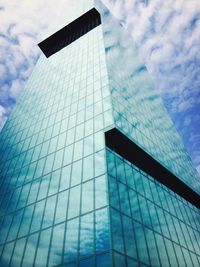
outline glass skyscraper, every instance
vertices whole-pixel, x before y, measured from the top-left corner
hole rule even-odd
[[[16,106],[1,132],[0,139],[0,266],[42,267],[46,266],[87,267],[133,267],[137,266],[188,267],[200,267],[200,179],[174,127],[160,98],[156,93],[153,84],[145,66],[140,60],[129,35],[123,27],[101,3],[95,3],[88,11],[68,25],[41,42],[39,46],[43,52]]]

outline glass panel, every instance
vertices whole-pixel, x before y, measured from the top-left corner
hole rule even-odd
[[[130,267],[137,267],[142,266],[141,264],[140,266],[138,262],[133,260],[134,259],[127,258],[127,266]]]
[[[77,218],[78,219],[71,220],[67,222],[67,227],[65,243],[64,254],[64,260],[66,261],[70,261],[77,258],[78,248],[78,241],[79,223],[79,219]]]
[[[81,205],[82,203],[82,208],[81,212],[82,214],[90,211],[94,209],[94,180],[92,180],[82,184],[82,198]]]
[[[148,264],[150,264],[148,251],[146,243],[145,238],[144,230],[142,225],[136,222],[134,222],[134,227],[136,239],[136,243],[137,245],[139,258],[141,262]]]
[[[43,231],[42,231],[40,235],[39,242],[37,249],[37,253],[35,261],[35,265],[38,266],[46,266],[47,264],[48,254],[50,241],[52,228],[51,230],[51,228]]]
[[[110,267],[111,265],[111,258],[109,253],[104,253],[106,254],[101,254],[96,256],[96,266],[98,267],[102,267],[102,266],[106,267]]]
[[[73,145],[69,145],[71,146],[67,146],[64,150],[63,167],[64,166],[70,164],[72,161],[73,149]]]
[[[55,222],[56,223],[58,223],[62,221],[66,220],[67,207],[68,203],[68,191],[66,191],[59,193],[58,196],[56,209]]]
[[[115,252],[114,254],[114,258],[115,266],[117,267],[126,266],[125,256],[122,255]]]
[[[83,140],[81,140],[77,142],[74,144],[74,153],[73,157],[74,161],[78,160],[78,159],[82,158],[83,152]]]
[[[105,176],[101,176],[101,177],[95,179],[95,208],[97,209],[106,205],[107,205],[107,191],[106,178]]]
[[[178,266],[177,259],[176,260],[175,250],[173,246],[173,244],[170,240],[166,239],[165,240],[165,241],[167,252],[169,256],[169,259],[171,266]]]
[[[110,242],[109,238],[110,232],[110,226],[108,218],[108,210],[106,209],[100,209],[102,210],[97,210],[95,214],[95,228],[96,246],[96,251],[99,252],[107,250],[110,248]]]
[[[95,142],[95,150],[96,152],[104,148],[105,144],[104,137],[104,133],[101,131],[96,133],[95,134],[94,138]]]
[[[102,150],[96,153],[95,154],[95,177],[101,175],[105,173],[105,158],[104,156],[105,152],[106,151]]]
[[[88,258],[90,259],[85,259],[80,261],[79,266],[82,267],[91,267],[95,266],[95,265],[94,261],[95,263],[94,258]]]
[[[111,210],[111,222],[112,226],[111,231],[112,229],[113,243],[114,249],[122,253],[124,253],[123,233],[122,230],[121,217],[119,213],[112,209]]]
[[[62,261],[63,244],[64,234],[65,224],[63,223],[64,224],[59,224],[59,225],[54,227],[53,230],[53,235],[51,243],[51,247],[50,251],[49,260],[48,264],[51,266],[57,265],[61,263]]]
[[[30,191],[27,202],[27,204],[30,204],[36,201],[38,191],[40,183],[40,181],[38,180],[35,181],[34,180],[31,186]]]
[[[161,263],[160,263],[158,254],[156,245],[155,240],[154,233],[145,227],[144,227],[146,239],[147,241],[147,245],[149,250],[149,254],[151,263],[151,265],[156,267],[157,266],[161,266]]]
[[[6,244],[4,248],[3,254],[1,256],[0,261],[0,265],[1,263],[2,267],[4,262],[8,262],[9,263],[11,259],[12,252],[14,247],[14,242],[13,242]]]
[[[16,243],[15,248],[13,254],[12,260],[11,262],[11,266],[20,266],[20,265],[22,258],[26,242],[26,238],[23,238],[16,241]]]
[[[66,136],[66,132],[63,133],[58,136],[57,150],[58,150],[64,147],[65,146]]]
[[[176,244],[174,244],[174,246],[176,254],[178,260],[179,266],[181,266],[185,267],[186,266],[185,262],[181,248],[181,247]]]
[[[82,160],[80,160],[78,161],[73,163],[72,168],[71,182],[71,186],[73,186],[81,183],[82,173]]]
[[[126,216],[123,216],[123,224],[124,236],[124,240],[125,244],[126,252],[127,255],[136,259],[137,259],[137,249],[135,241],[135,236],[133,227],[131,219]]]
[[[31,266],[33,262],[34,258],[37,245],[38,235],[38,233],[30,236],[29,236],[26,247],[24,256],[22,264],[23,267]]]
[[[69,188],[70,179],[71,171],[71,165],[69,165],[67,166],[63,168],[62,167],[61,173],[60,186],[60,190],[63,190]]]
[[[94,253],[94,213],[90,213],[81,217],[80,237],[80,257],[84,256],[85,255],[90,255]]]
[[[33,205],[26,207],[24,211],[23,218],[21,223],[20,230],[18,235],[19,237],[28,234],[29,229],[30,227],[32,216],[34,209],[34,205]]]
[[[92,155],[90,156],[89,156],[85,158],[84,157],[83,164],[83,181],[85,181],[89,179],[94,177],[94,165],[93,158],[94,156]]]
[[[150,215],[149,217],[149,212],[146,200],[145,198],[139,195],[138,194],[139,205],[142,217],[143,224],[147,225],[148,227],[152,228],[151,224]]]
[[[37,203],[36,203],[34,211],[34,215],[33,215],[31,227],[30,232],[33,232],[39,230],[41,225],[44,209],[45,204],[45,200],[43,200],[41,201]]]
[[[52,171],[50,183],[48,194],[49,195],[50,195],[54,194],[58,192],[59,184],[59,183],[61,172],[62,171],[58,170],[53,172]]]
[[[119,210],[120,209],[119,206],[119,202],[118,187],[116,179],[115,179],[111,177],[109,177],[109,189],[110,203],[113,207]]]
[[[157,234],[155,234],[157,245],[159,248],[158,252],[159,252],[161,263],[162,261],[163,265],[167,265],[165,266],[169,265],[168,257],[167,254],[164,241],[163,237]]]
[[[63,159],[64,149],[62,149],[60,150],[55,153],[55,157],[54,161],[53,170],[57,170],[55,169],[61,168]]]
[[[43,173],[44,175],[50,172],[51,172],[53,164],[54,158],[54,154],[51,154],[47,156],[46,159],[46,163],[45,164]]]
[[[130,216],[131,212],[130,213],[129,199],[128,194],[128,190],[127,186],[123,185],[125,184],[119,183],[118,182],[119,189],[120,203],[121,211],[126,214]]]
[[[79,215],[80,205],[80,186],[76,186],[76,187],[70,189],[69,202],[68,219],[73,218],[71,217],[75,217]]]
[[[130,201],[132,214],[133,218],[134,218],[139,221],[142,221],[140,209],[139,207],[138,196],[135,191],[131,190],[129,190]]]
[[[10,241],[16,238],[17,236],[17,235],[21,221],[23,213],[23,210],[20,210],[16,212],[13,218],[12,224],[10,229],[9,232],[7,239],[7,241]]]
[[[48,190],[51,176],[50,174],[48,175],[43,177],[41,181],[39,192],[38,196],[38,200],[39,200],[46,197],[47,195]],[[33,192],[33,193],[32,192],[32,188],[31,187],[31,192],[34,196],[35,195],[36,195],[34,191]]]
[[[46,205],[44,215],[42,227],[44,228],[52,225],[53,224],[54,214],[55,207],[56,201],[56,196],[54,196],[47,198],[46,203]]]

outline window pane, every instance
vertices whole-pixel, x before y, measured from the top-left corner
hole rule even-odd
[[[39,200],[46,197],[47,195],[47,193],[48,189],[51,176],[50,174],[42,178],[41,182],[38,196],[38,200]],[[31,194],[32,192],[32,187],[31,189]],[[36,193],[34,190],[33,193]]]
[[[164,266],[168,266],[169,264],[167,253],[166,251],[163,237],[160,235],[155,233],[155,234],[157,245],[159,249],[158,251],[160,256],[160,259]],[[181,266],[183,266],[182,264]]]
[[[103,267],[101,266],[106,267],[110,267],[111,265],[111,258],[109,253],[104,253],[106,254],[101,254],[96,256],[96,266],[99,267]]]
[[[37,203],[36,203],[33,217],[31,227],[30,232],[33,232],[39,230],[41,225],[42,218],[44,210],[45,200],[43,200],[41,201]]]
[[[110,229],[109,228],[110,225],[108,219],[108,212],[107,208],[105,209],[103,209],[96,211],[95,216],[95,221],[96,245],[96,251],[99,252],[107,250],[110,248],[109,233]]]
[[[80,256],[89,255],[91,255],[94,251],[94,213],[90,213],[90,214],[82,216],[81,219],[80,238]]]
[[[114,257],[115,267],[119,267],[126,266],[125,257],[126,256],[122,256],[122,255],[115,252],[114,255]]]
[[[78,161],[73,163],[72,168],[71,182],[71,186],[73,186],[77,184],[80,184],[81,180],[82,172],[82,160],[80,160]]]
[[[145,234],[146,238],[148,247],[150,254],[149,252],[151,263],[152,265],[156,267],[157,266],[161,266],[159,259],[159,258],[156,245],[155,240],[154,233],[150,230],[145,227],[144,226]],[[172,266],[174,266],[173,264]]]
[[[25,252],[22,265],[24,267],[31,266],[33,262],[35,254],[35,251],[37,246],[38,234],[34,234],[34,235],[29,236],[27,243]]]
[[[59,170],[52,172],[51,177],[49,190],[48,195],[51,195],[57,193],[58,191],[60,176],[61,171]]]
[[[63,149],[61,150],[60,150],[55,153],[55,157],[54,162],[53,170],[55,170],[59,168],[61,168],[62,164],[63,157],[64,151],[64,149]]]
[[[101,176],[101,177],[95,179],[95,209],[97,209],[106,205],[107,203],[107,191],[106,178],[105,176]]]
[[[88,182],[82,184],[82,202],[81,200],[82,206],[82,211],[80,212],[84,213],[88,212],[94,209],[94,180],[92,180]]]
[[[126,254],[129,256],[134,258],[137,259],[137,250],[135,240],[135,236],[131,219],[126,216],[123,216],[123,222],[124,238],[126,250]]]
[[[79,264],[79,267],[89,267],[92,266],[90,267],[95,266],[94,263],[94,259],[92,256],[92,258],[81,260]]]
[[[29,205],[31,206],[26,207],[24,213],[20,228],[19,235],[19,236],[23,236],[27,234],[28,234],[29,229],[32,217],[32,214],[34,210],[34,205]]]
[[[65,189],[69,188],[70,179],[71,171],[71,165],[69,165],[67,166],[63,168],[62,167],[61,174],[60,187],[60,191]]]
[[[63,167],[64,166],[70,164],[72,161],[73,149],[73,145],[71,145],[67,147],[64,149]]]
[[[119,210],[119,200],[118,191],[118,187],[116,179],[111,177],[111,176],[108,177],[109,181],[109,193],[110,201],[110,205]]]
[[[51,226],[53,223],[54,213],[56,200],[56,196],[52,196],[52,197],[47,198],[46,206],[43,220],[43,228],[46,227]]]
[[[47,262],[48,253],[49,249],[49,245],[51,236],[51,230],[53,229],[48,229],[41,232],[38,246],[36,258],[35,264],[39,266],[46,266]]]
[[[79,223],[79,219],[77,218],[78,219],[71,220],[67,222],[66,240],[65,241],[64,259],[65,261],[69,261],[77,258],[78,246],[78,237]]]
[[[50,252],[49,259],[49,265],[52,266],[60,264],[62,261],[62,253],[63,247],[64,231],[65,225],[64,223],[54,227],[53,230],[53,235],[52,239]]]
[[[119,188],[120,202],[122,212],[130,216],[131,212],[130,213],[129,201],[128,190],[127,186],[126,186],[123,184],[119,182],[118,183]]]
[[[76,186],[76,187],[70,189],[70,197],[69,202],[68,219],[69,219],[73,217],[75,217],[79,215],[80,205],[80,186]]]
[[[83,140],[81,140],[77,142],[74,144],[74,157],[73,155],[74,161],[75,161],[81,158],[82,158],[83,150]]]
[[[134,222],[134,227],[136,238],[136,240],[138,251],[140,261],[146,263],[146,264],[150,264],[149,260],[148,251],[146,244],[144,232],[143,226],[140,224],[136,222]]]
[[[89,179],[94,177],[94,168],[93,153],[92,155],[87,157],[83,159],[83,181],[85,181]]]
[[[121,217],[119,213],[112,209],[111,210],[111,217],[112,231],[113,241],[114,249],[122,253],[124,253],[123,235],[122,230]]]
[[[26,242],[26,238],[22,238],[22,239],[17,240],[15,248],[12,259],[11,264],[11,266],[20,266],[20,265],[22,258]]]
[[[96,153],[95,154],[95,177],[100,175],[104,174],[106,169],[105,168],[105,155],[104,157],[105,152],[106,151],[102,150]]]

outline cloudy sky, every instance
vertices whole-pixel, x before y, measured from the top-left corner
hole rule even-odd
[[[144,60],[153,79],[157,90],[162,95],[163,99],[191,157],[200,174],[200,0],[148,0],[148,5],[146,0],[102,0],[109,8],[124,24],[132,36],[133,41],[138,48],[139,53]],[[53,28],[56,30],[64,26],[74,18],[80,14],[80,10],[84,7],[87,0],[79,0],[75,1],[65,0],[34,0],[30,1],[24,0],[0,0],[0,128],[2,128],[24,86],[25,82],[29,76],[40,54],[37,44],[48,31],[49,27]]]

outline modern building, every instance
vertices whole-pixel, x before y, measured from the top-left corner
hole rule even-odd
[[[145,66],[140,60],[129,35],[123,27],[101,3],[96,4],[74,21],[38,44],[43,53],[37,63],[24,91],[0,135],[0,169],[0,266],[25,267],[33,266],[120,267],[150,266],[157,267],[196,267],[200,265],[200,179],[160,98],[155,91],[152,81]]]

